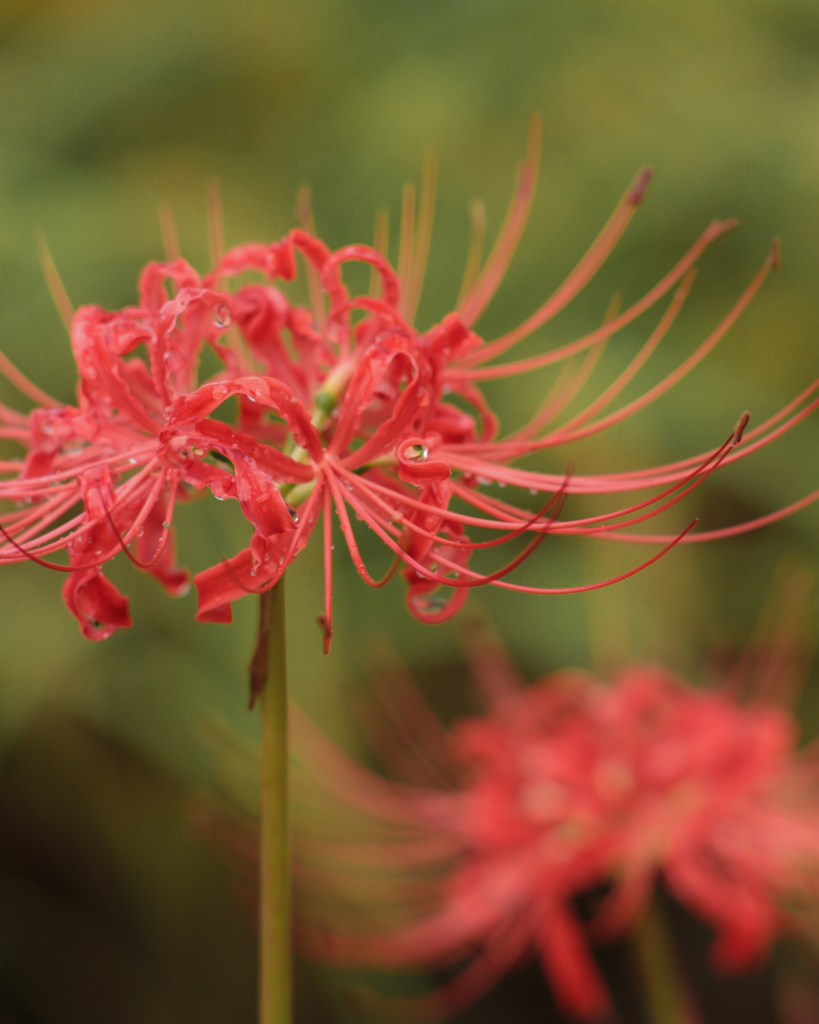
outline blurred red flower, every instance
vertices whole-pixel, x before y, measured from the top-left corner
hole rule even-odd
[[[485,716],[463,720],[445,737],[417,692],[390,679],[380,690],[392,731],[378,737],[400,784],[352,764],[300,716],[295,736],[303,767],[297,854],[304,875],[303,943],[311,955],[347,965],[459,967],[444,987],[403,1009],[448,1017],[489,990],[502,975],[535,953],[559,1003],[574,1016],[598,1019],[610,1011],[609,997],[589,948],[589,939],[609,940],[637,925],[660,875],[673,895],[716,931],[711,959],[719,971],[741,970],[763,960],[776,936],[797,929],[806,910],[816,913],[819,872],[819,810],[815,756],[795,753],[796,723],[791,714],[767,700],[740,701],[734,688],[753,673],[740,663],[728,689],[693,689],[658,665],[628,664],[606,684],[579,670],[556,673],[523,688],[497,651],[478,641],[470,656],[490,705]],[[784,687],[794,670],[780,648],[770,648],[762,678]],[[608,892],[589,924],[579,920],[575,900],[592,890]]]
[[[490,343],[472,330],[508,268],[526,221],[536,179],[540,131],[535,122],[512,202],[494,247],[480,270],[480,216],[457,309],[426,332],[413,327],[431,233],[434,179],[428,174],[416,226],[412,192],[406,193],[397,273],[378,249],[354,244],[332,252],[310,232],[298,228],[274,245],[247,244],[228,251],[204,278],[182,259],[147,266],[141,277],[139,305],[111,313],[92,305],[72,315],[71,340],[80,378],[76,406],[59,404],[30,382],[3,356],[0,368],[36,405],[28,416],[0,405],[0,436],[19,441],[28,454],[0,463],[0,497],[14,506],[0,515],[0,564],[29,559],[70,574],[64,596],[87,637],[101,639],[130,624],[127,601],[102,574],[102,565],[121,550],[175,594],[185,591],[187,575],[175,565],[170,527],[175,503],[207,488],[218,498],[238,500],[255,533],[248,549],[196,576],[200,621],[229,622],[233,599],[274,586],[323,516],[326,590],[325,645],[331,638],[332,508],[359,574],[370,586],[382,586],[400,565],[408,587],[408,607],[419,620],[439,622],[461,607],[469,588],[486,584],[546,595],[587,590],[616,580],[573,587],[535,587],[514,583],[505,578],[550,532],[609,536],[655,515],[681,499],[715,469],[763,446],[813,411],[818,382],[740,442],[747,417],[715,451],[672,464],[627,473],[562,476],[514,468],[521,456],[588,437],[634,414],[672,387],[708,353],[738,318],[776,261],[776,249],[715,331],[667,378],[613,413],[603,415],[667,333],[690,289],[696,258],[733,224],[715,222],[652,290],[591,334],[541,355],[512,363],[491,362],[551,319],[584,287],[614,247],[643,198],[650,175],[641,173],[586,254],[555,293],[517,329]],[[671,302],[637,356],[595,400],[558,427],[551,426],[584,386],[608,338],[676,289]],[[524,373],[561,361],[565,368],[527,426],[503,438],[479,386],[482,380]],[[602,515],[558,522],[557,518],[567,494],[627,494],[652,489],[656,494]],[[385,579],[374,580],[363,563],[348,509],[364,522],[395,555]],[[659,543],[664,549],[631,572],[653,562],[678,541],[741,532],[801,508],[817,494],[768,517],[727,530],[664,536],[621,534],[628,541]],[[472,552],[524,536],[530,541],[503,569],[481,573],[469,566]],[[480,491],[492,482],[547,496],[540,510],[516,506]],[[340,271],[351,260],[371,265],[374,281],[370,294],[351,297]],[[294,280],[299,252],[306,262],[311,309],[293,304],[276,284]],[[207,344],[223,365],[210,381],[198,382],[199,359]],[[217,418],[217,409],[233,397],[237,408],[234,425]],[[464,530],[471,527],[495,531],[495,540],[472,541]],[[66,549],[68,566],[48,562],[47,554]],[[242,276],[236,291],[226,291],[226,280]],[[580,365],[565,361],[585,351]]]

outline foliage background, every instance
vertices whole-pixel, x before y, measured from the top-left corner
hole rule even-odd
[[[650,465],[720,444],[746,406],[759,423],[815,376],[819,297],[815,270],[819,210],[819,9],[813,0],[692,0],[682,5],[633,0],[545,4],[534,0],[218,2],[214,0],[5,0],[0,13],[0,345],[25,372],[59,398],[72,398],[74,378],[70,349],[38,268],[34,229],[43,230],[73,302],[117,306],[133,302],[139,268],[162,253],[156,210],[162,200],[174,205],[185,255],[206,269],[205,191],[213,175],[223,184],[227,242],[275,238],[291,227],[296,188],[310,181],[319,231],[331,246],[370,239],[375,208],[388,205],[396,221],[402,182],[417,179],[424,150],[435,149],[441,169],[437,217],[419,324],[428,325],[451,308],[460,279],[468,234],[467,204],[476,196],[488,203],[490,236],[500,223],[533,110],[545,124],[541,183],[522,248],[480,329],[489,337],[520,322],[572,267],[640,166],[658,171],[648,199],[617,252],[587,292],[532,347],[558,344],[598,324],[614,289],[630,300],[655,281],[713,217],[738,216],[743,226],[706,256],[687,311],[639,379],[648,385],[683,358],[719,320],[761,263],[775,234],[783,239],[784,265],[717,351],[681,386],[634,422],[540,463],[560,471],[571,456],[581,472]],[[252,744],[257,724],[245,711],[245,673],[254,627],[252,602],[239,602],[234,628],[195,624],[193,595],[174,603],[125,563],[111,573],[131,599],[135,628],[97,646],[84,642],[59,598],[61,580],[32,566],[5,567],[0,575],[0,750],[13,751],[53,702],[73,708],[189,785],[213,785],[215,757],[206,737],[215,718]],[[720,544],[678,549],[660,564],[615,589],[562,599],[491,592],[476,598],[529,674],[568,664],[609,665],[622,656],[659,657],[697,679],[710,645],[737,646],[748,636],[781,560],[790,559],[815,570],[819,511],[812,509],[761,533]],[[303,706],[337,736],[344,736],[348,687],[376,644],[388,640],[422,677],[426,666],[458,660],[452,627],[422,628],[405,614],[400,582],[374,594],[360,583],[338,544],[335,647],[324,660],[315,619],[321,602],[320,552],[312,545],[288,575],[293,690]],[[818,486],[816,419],[774,447],[713,479],[686,507],[713,527],[774,509]],[[545,543],[518,578],[561,585],[600,578],[633,564],[641,553],[627,545]],[[180,560],[196,571],[245,545],[246,529],[236,509],[206,501],[178,509]],[[534,375],[494,389],[493,397],[510,427],[536,404],[550,378]],[[596,379],[608,380],[647,333],[642,321],[612,343]],[[809,736],[815,732],[819,703],[810,683],[800,705]],[[377,567],[384,554],[365,541],[365,553]],[[160,1019],[190,1019],[178,1005]],[[1,383],[0,398],[26,405]]]

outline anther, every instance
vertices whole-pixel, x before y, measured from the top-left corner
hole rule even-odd
[[[735,428],[733,436],[733,444],[735,445],[740,443],[743,434],[748,424],[750,417],[750,413],[746,410],[741,416]]]
[[[649,168],[644,168],[638,175],[628,195],[628,201],[633,205],[639,205],[643,200],[649,184],[653,176],[653,169]]]

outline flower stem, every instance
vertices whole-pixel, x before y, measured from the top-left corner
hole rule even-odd
[[[283,577],[271,590],[259,596],[259,634],[251,668],[251,699],[260,689],[262,726],[261,745],[260,905],[259,1024],[290,1024],[291,1010],[290,891],[288,809],[287,679],[285,587]]]
[[[671,938],[659,900],[655,897],[647,908],[634,936],[634,947],[644,987],[646,1007],[651,1024],[696,1024],[698,1017],[691,1004],[681,980]]]

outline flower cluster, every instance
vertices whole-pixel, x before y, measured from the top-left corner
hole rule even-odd
[[[564,588],[523,586],[505,578],[549,532],[607,536],[656,514],[683,497],[714,469],[754,451],[812,412],[818,383],[740,442],[746,420],[714,451],[673,464],[617,474],[563,476],[514,468],[520,457],[587,437],[625,419],[662,395],[703,359],[739,317],[776,261],[775,249],[735,306],[707,339],[668,377],[618,410],[604,414],[666,335],[690,289],[696,259],[733,224],[715,222],[649,293],[583,338],[517,362],[493,362],[554,317],[586,285],[618,241],[644,195],[649,176],[644,172],[623,198],[595,242],[554,294],[516,329],[489,343],[473,330],[507,270],[527,217],[537,176],[537,125],[498,241],[480,270],[479,224],[457,309],[425,332],[413,326],[431,232],[432,184],[421,197],[418,224],[407,192],[397,273],[377,248],[354,244],[332,251],[309,231],[297,228],[276,244],[244,244],[225,253],[205,277],[180,258],[147,266],[139,282],[139,305],[112,312],[90,305],[74,313],[69,331],[79,376],[76,405],[61,404],[42,392],[3,357],[0,368],[36,405],[27,415],[0,404],[0,436],[20,442],[26,455],[0,462],[0,564],[27,559],[69,574],[63,597],[87,637],[100,640],[131,624],[127,600],[104,575],[101,566],[121,551],[174,594],[185,592],[188,575],[175,564],[171,522],[176,503],[207,489],[217,498],[237,500],[254,533],[249,548],[196,576],[200,621],[229,622],[234,599],[273,587],[323,517],[326,586],[325,645],[331,635],[332,508],[359,575],[371,586],[381,586],[401,566],[411,612],[424,621],[441,621],[461,607],[470,587],[487,584],[542,594],[582,590],[614,581]],[[642,348],[623,372],[583,409],[557,427],[553,424],[586,383],[607,339],[673,292],[672,299]],[[528,425],[504,438],[479,386],[485,380],[526,373],[562,362],[565,369]],[[600,516],[557,521],[566,494],[625,494],[654,489],[655,494]],[[382,581],[372,578],[361,557],[349,512],[364,522],[394,555],[393,568]],[[531,540],[503,569],[483,574],[470,566],[471,554],[526,535]],[[369,263],[376,283],[370,294],[350,296],[341,269],[350,261]],[[519,507],[480,490],[492,482],[543,495],[543,508]],[[294,304],[282,288],[296,277],[299,253],[306,265],[312,307]],[[210,380],[199,381],[199,359],[205,345],[218,356],[222,367]],[[625,540],[658,543],[665,553],[681,536],[620,534]],[[494,530],[494,539],[473,541],[467,528]],[[230,425],[219,408],[231,398],[238,412]],[[67,566],[47,560],[56,550],[68,553]],[[792,507],[738,530],[787,514]]]
[[[496,697],[487,715],[456,724],[445,748],[416,697],[395,699],[405,717],[399,732],[414,737],[403,757],[400,786],[352,764],[301,719],[296,743],[316,776],[304,791],[313,802],[322,791],[357,813],[339,827],[338,813],[302,815],[298,853],[305,875],[306,904],[302,938],[308,951],[323,959],[355,965],[461,967],[441,990],[413,1004],[412,1012],[448,1016],[489,990],[504,973],[535,953],[560,1004],[572,1015],[590,1019],[606,1018],[610,1000],[589,949],[589,938],[606,941],[624,933],[641,918],[659,874],[676,898],[715,929],[712,960],[718,970],[737,971],[760,961],[781,932],[798,924],[798,913],[817,908],[819,828],[815,764],[794,754],[795,721],[772,703],[741,703],[726,690],[694,690],[659,666],[628,665],[607,685],[580,671],[557,673],[523,689],[499,687],[509,668],[483,665]],[[576,898],[594,890],[608,893],[588,925],[577,917]]]

